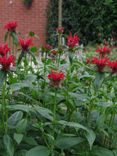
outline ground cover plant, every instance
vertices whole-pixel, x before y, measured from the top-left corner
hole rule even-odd
[[[48,44],[45,45],[40,49],[34,46],[34,34],[30,34],[30,36],[26,38],[18,37],[17,32],[17,22],[13,21],[6,24],[5,29],[6,33],[5,38],[5,43],[0,45],[0,156],[117,156],[117,59],[116,55],[117,51],[116,47],[108,44],[103,44],[98,47],[92,52],[87,52],[86,48],[79,44],[80,40],[83,40],[78,35],[70,33],[65,39],[67,44],[62,45],[62,37],[64,32],[64,28],[57,28],[56,33],[58,37],[58,47],[53,47]],[[39,52],[39,58],[34,54]],[[18,57],[14,56],[17,52]]]

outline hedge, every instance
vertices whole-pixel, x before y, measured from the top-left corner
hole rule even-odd
[[[101,39],[106,38],[107,38],[113,35],[116,36],[117,32],[117,6],[117,0],[66,0],[68,1],[63,0],[63,25],[66,31],[65,32],[66,34],[70,32],[70,31],[74,33],[78,33],[81,38],[83,43],[93,42],[100,41],[100,36],[101,38]],[[47,38],[48,42],[55,44],[56,41],[55,38],[53,39],[57,25],[58,15],[58,0],[50,0],[50,5],[48,11],[48,22],[47,33],[48,31]]]

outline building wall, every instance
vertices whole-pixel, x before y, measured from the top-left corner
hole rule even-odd
[[[27,34],[29,33],[27,32],[33,31],[38,37],[39,35],[39,39],[35,41],[36,43],[36,45],[41,45],[45,43],[46,29],[46,19],[47,21],[46,15],[48,0],[33,0],[32,6],[30,8],[26,8],[23,3],[23,0],[0,0],[0,45],[3,41],[3,37],[5,33],[5,32],[3,29],[4,24],[11,20],[15,20],[18,22],[18,26],[17,31],[21,33],[20,35],[23,36]]]

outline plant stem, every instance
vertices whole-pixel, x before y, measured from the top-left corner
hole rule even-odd
[[[3,125],[5,133],[7,134],[8,124],[7,126],[8,114],[7,108],[6,95],[6,80],[5,80],[3,85],[2,92],[2,111],[3,111],[2,115]]]

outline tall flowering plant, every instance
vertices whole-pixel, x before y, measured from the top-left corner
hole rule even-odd
[[[6,30],[5,39],[3,40],[7,41],[8,39],[9,45],[10,47],[12,43],[11,42],[13,41],[13,44],[17,45],[18,43],[18,39],[16,31],[17,25],[18,27],[17,21],[11,21],[9,22],[4,25],[4,29]],[[12,38],[12,41],[11,40]],[[12,46],[13,46],[13,45],[12,44]]]
[[[23,57],[27,58],[26,57],[27,54],[32,55],[31,50],[30,52],[30,48],[33,44],[33,38],[29,38],[23,39],[24,38],[19,38],[19,43],[21,51],[21,55],[20,53],[18,60],[18,65],[20,63]]]
[[[9,73],[10,72],[11,72],[13,67],[15,64],[15,57],[12,55],[8,55],[9,52],[10,54],[10,49],[7,44],[2,44],[4,45],[0,46],[0,56],[1,54],[0,59],[0,87],[2,87],[2,122],[3,128],[5,132],[6,133],[7,133],[8,127],[7,120],[8,122],[8,113],[7,104],[8,104],[6,99],[7,91],[8,93],[7,88],[7,76]]]
[[[78,35],[72,35],[72,34],[71,32],[69,36],[67,36],[67,43],[69,54],[69,60],[72,65],[75,49],[76,51],[76,48],[79,44],[80,39]]]

